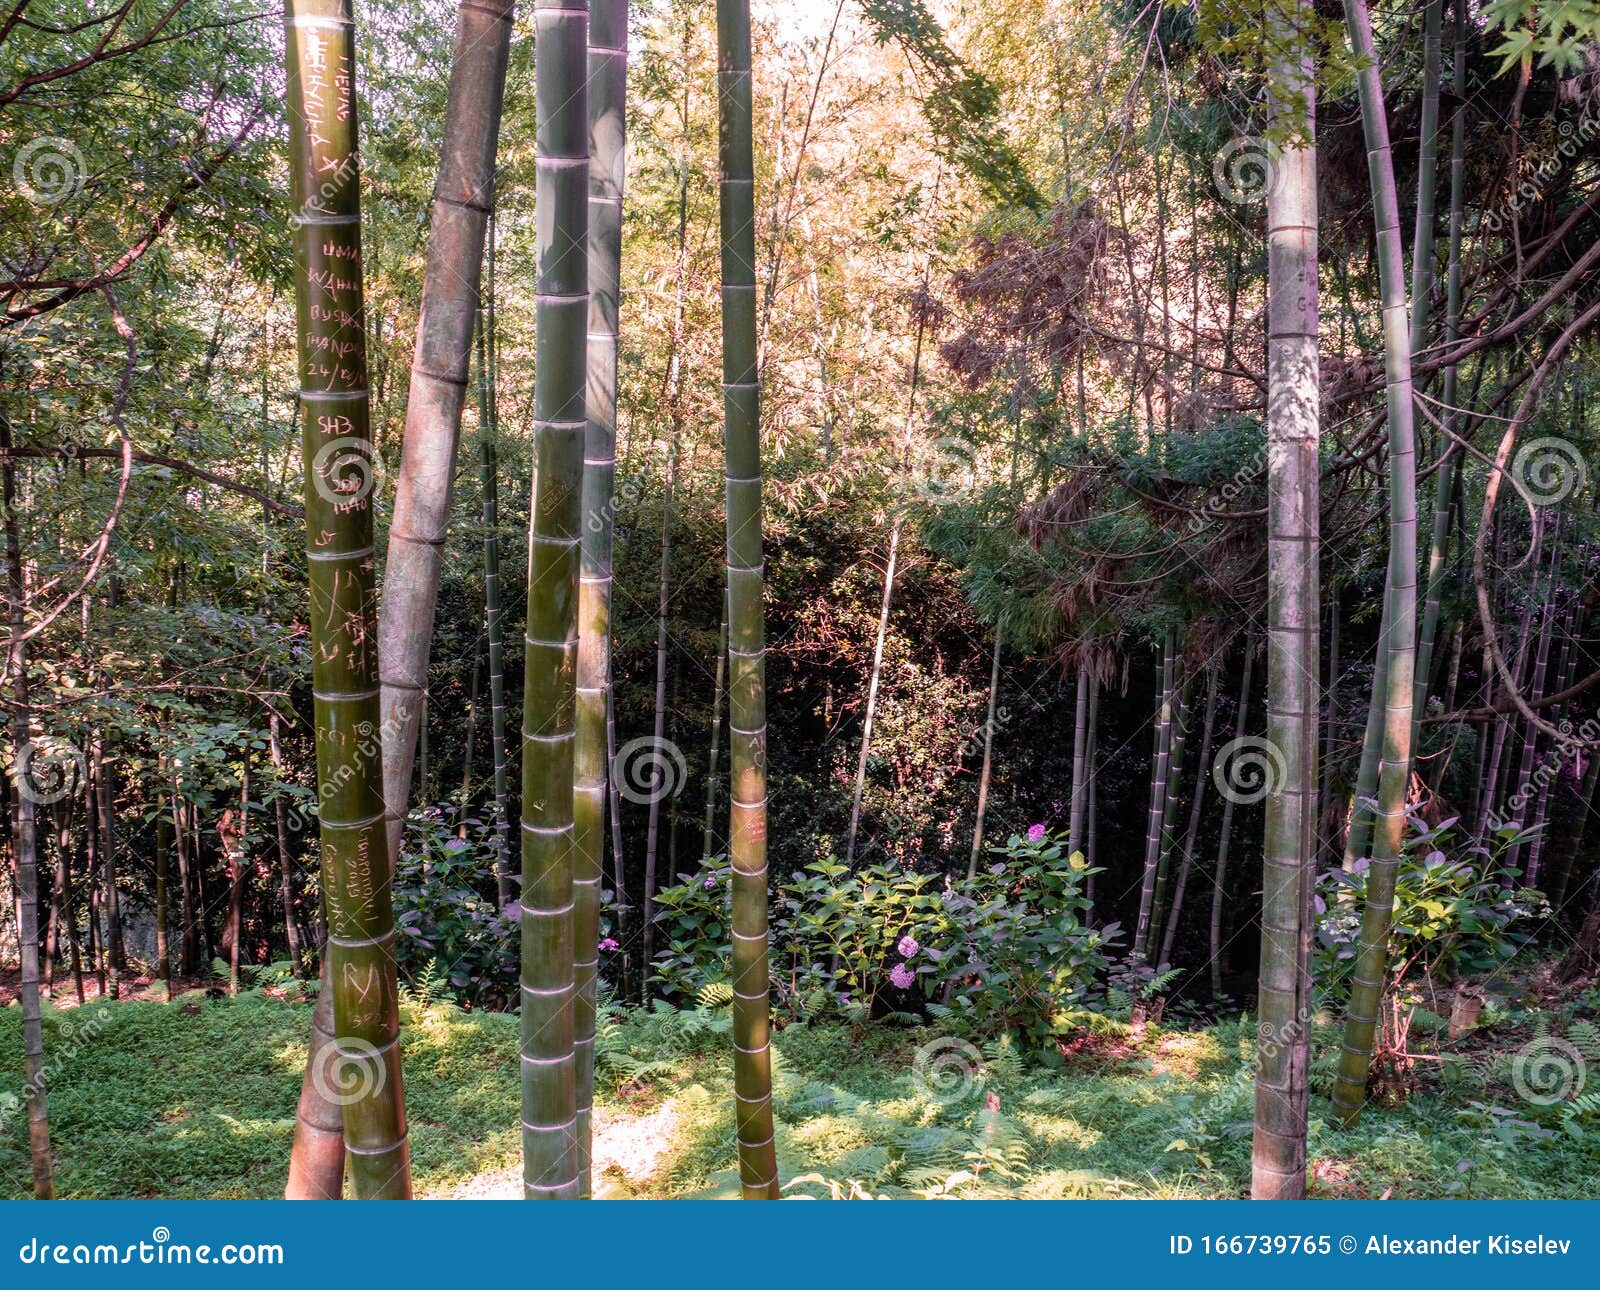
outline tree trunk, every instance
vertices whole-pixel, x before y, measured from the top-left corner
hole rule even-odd
[[[120,913],[120,898],[116,881],[115,848],[116,823],[113,772],[114,760],[108,753],[109,739],[102,731],[95,741],[94,774],[99,815],[100,859],[103,871],[103,912],[105,920],[105,954],[108,996],[113,999],[120,998],[121,976],[127,967]]]
[[[1003,634],[1001,626],[996,623],[986,713],[983,730],[984,738],[973,835],[967,876],[970,880],[975,876],[983,845],[986,814],[991,783],[993,760],[993,748],[1002,656]]]
[[[1161,971],[1165,971],[1169,966],[1182,909],[1203,810],[1208,769],[1211,765],[1215,714],[1219,687],[1217,666],[1209,668],[1199,759],[1188,823],[1182,848],[1170,914],[1168,915],[1157,962]]]
[[[280,890],[288,955],[297,979],[305,976],[295,903],[293,863],[288,837],[287,804],[283,794],[284,769],[277,713],[269,716],[269,757],[279,781],[274,797],[274,809],[277,847],[280,869]]]
[[[157,793],[155,805],[155,873],[154,909],[156,930],[157,975],[162,984],[165,1001],[171,1001],[171,967],[169,947],[168,877],[171,829],[164,794]]]
[[[466,397],[488,214],[493,202],[496,152],[512,24],[512,0],[471,0],[458,6],[456,35],[407,403],[405,431],[386,556],[379,628],[379,652],[382,683],[384,794],[390,856],[398,856],[408,807],[420,726],[425,725],[427,673],[463,407]]]
[[[1358,84],[1375,215],[1385,354],[1389,460],[1389,557],[1386,577],[1384,649],[1386,656],[1384,736],[1370,867],[1368,871],[1361,931],[1334,1102],[1336,1114],[1347,1124],[1355,1122],[1364,1101],[1378,1010],[1387,975],[1389,935],[1396,875],[1406,827],[1405,798],[1411,767],[1411,724],[1416,636],[1416,499],[1411,364],[1397,198],[1384,99],[1366,0],[1345,0],[1347,23],[1358,66]]]
[[[28,766],[22,759],[38,753],[32,739],[28,652],[26,638],[28,589],[23,565],[14,464],[8,455],[0,469],[3,494],[9,646],[7,653],[12,769],[14,796],[11,820],[16,873],[20,972],[19,993],[23,1038],[23,1063],[33,1189],[36,1199],[54,1199],[53,1162],[47,1114],[47,1078],[44,1063],[39,987],[37,801]],[[0,409],[0,449],[13,447],[10,421]]]
[[[869,678],[861,740],[855,779],[845,861],[847,868],[853,865],[857,839],[866,772],[870,753],[870,744],[880,682],[883,656],[891,607],[903,519],[903,514],[897,513],[891,528],[874,648],[873,660]]]
[[[1252,1198],[1301,1199],[1305,1196],[1309,1090],[1311,896],[1315,878],[1319,679],[1319,346],[1317,206],[1312,11],[1310,0],[1292,0],[1269,21],[1296,51],[1279,73],[1300,102],[1275,102],[1275,115],[1296,133],[1274,166],[1268,198],[1268,740],[1277,763],[1266,801],[1258,1036],[1256,1059]]]
[[[767,726],[765,710],[759,382],[757,376],[752,88],[749,0],[717,0],[720,201],[721,214],[724,420],[725,424],[730,734],[730,858],[733,874],[733,1032],[738,1153],[743,1196],[748,1199],[776,1199],[779,1193],[772,1118],[767,920]]]
[[[328,918],[335,1039],[345,1100],[343,1118],[354,1190],[358,1198],[409,1198],[411,1190],[400,1054],[389,847],[385,831],[375,578],[372,492],[374,485],[362,289],[358,138],[354,85],[355,43],[349,0],[288,0],[287,89],[293,197],[301,418],[323,885]]]
[[[322,957],[320,990],[312,1017],[312,1036],[298,1104],[285,1198],[292,1200],[341,1200],[345,1170],[345,1145],[341,1103],[335,1099],[343,1085],[333,1033],[333,998],[331,958],[325,950]]]
[[[195,922],[193,893],[194,889],[191,872],[192,857],[185,820],[184,800],[174,782],[171,804],[174,848],[177,856],[179,884],[180,958],[180,973],[188,976],[195,973],[199,956],[199,940]]]

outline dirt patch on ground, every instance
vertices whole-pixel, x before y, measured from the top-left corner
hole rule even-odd
[[[646,1187],[663,1165],[680,1120],[674,1102],[668,1101],[648,1115],[633,1116],[600,1106],[594,1112],[593,1171],[597,1196],[626,1197]],[[463,1185],[440,1195],[449,1199],[520,1199],[522,1195],[521,1166],[481,1173]]]

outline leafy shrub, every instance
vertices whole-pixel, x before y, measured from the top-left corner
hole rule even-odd
[[[499,909],[495,893],[493,873],[495,836],[492,824],[468,818],[465,837],[459,837],[435,807],[409,815],[402,850],[396,864],[394,896],[400,976],[417,988],[426,975],[435,990],[442,974],[459,1004],[471,1008],[502,1008],[516,1005],[518,986],[517,908]]]
[[[650,980],[669,998],[686,999],[694,997],[705,985],[727,982],[731,957],[731,892],[728,867],[712,860],[676,884],[660,887],[655,898],[655,916],[661,948],[655,953]]]
[[[1531,832],[1510,824],[1491,832],[1487,844],[1476,843],[1457,831],[1458,820],[1453,818],[1433,827],[1412,813],[1397,875],[1391,939],[1391,986],[1416,976],[1440,984],[1499,970],[1525,946],[1550,908],[1542,893],[1512,886],[1516,873],[1502,864],[1507,851]],[[1352,874],[1337,869],[1324,876],[1317,898],[1316,979],[1322,989],[1341,994],[1347,987],[1358,950],[1369,868],[1363,861]]]
[[[772,918],[775,1005],[796,1020],[833,1013],[858,1022],[873,1016],[910,1020],[924,1006],[954,1029],[981,1036],[1016,1032],[1036,1046],[1073,1027],[1066,1010],[1085,995],[1107,963],[1105,951],[1118,935],[1115,926],[1094,930],[1084,925],[1089,906],[1082,887],[1091,870],[1080,854],[1068,856],[1062,839],[1042,834],[1031,839],[1015,836],[991,850],[996,860],[972,878],[939,884],[938,878],[873,864],[853,872],[834,860],[815,861],[778,890]],[[657,895],[657,916],[665,945],[655,956],[653,980],[669,997],[687,1000],[705,985],[727,981],[730,909],[728,869],[714,862]]]
[[[940,1010],[956,1025],[980,1034],[1016,1033],[1046,1054],[1055,1053],[1052,1037],[1076,1028],[1069,1009],[1083,1000],[1108,962],[1106,951],[1119,937],[1116,924],[1093,930],[1084,922],[1091,908],[1083,886],[1092,870],[1078,852],[1066,856],[1063,838],[1046,835],[1030,839],[1013,835],[1004,845],[990,849],[1000,858],[972,878],[952,885],[943,902],[944,923],[933,934],[933,945],[942,949],[929,979],[942,986]]]

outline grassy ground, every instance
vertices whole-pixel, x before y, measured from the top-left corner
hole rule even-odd
[[[1005,1046],[981,1055],[936,1032],[895,1027],[793,1027],[779,1035],[776,1092],[781,1171],[793,1194],[1237,1197],[1248,1190],[1250,1096],[1247,1027],[1234,1020],[1197,1031],[1148,1030],[1136,1038],[1113,1024],[1071,1046],[1065,1070],[1026,1069]],[[66,1197],[269,1197],[282,1193],[309,1016],[308,1005],[254,991],[236,999],[109,1003],[46,1013],[45,1032],[59,1192]],[[1600,1093],[1541,1107],[1517,1095],[1514,1053],[1542,1035],[1584,1037],[1595,994],[1543,1013],[1508,1009],[1446,1061],[1421,1063],[1424,1083],[1404,1103],[1371,1107],[1351,1133],[1313,1123],[1313,1191],[1322,1197],[1593,1197],[1600,1194]],[[624,1196],[728,1195],[734,1192],[729,1064],[723,1013],[659,1010],[614,1017],[602,1034],[598,1158],[608,1194]],[[417,1190],[428,1195],[514,1195],[517,1164],[516,1018],[413,1003],[406,1006],[404,1050]],[[19,1010],[0,1008],[0,1198],[29,1193]],[[1316,1072],[1319,1093],[1327,1093],[1326,1058]],[[1318,1051],[1331,1050],[1333,1035],[1318,1034]]]

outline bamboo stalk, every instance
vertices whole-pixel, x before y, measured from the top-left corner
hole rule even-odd
[[[580,1196],[592,1194],[591,1131],[601,878],[605,845],[607,789],[606,717],[610,672],[612,553],[617,406],[617,342],[619,325],[621,236],[626,153],[627,0],[590,0],[588,59],[588,108],[590,163],[588,218],[589,273],[587,411],[582,492],[583,532],[580,549],[579,646],[577,661],[574,826],[574,902],[576,1107]]]
[[[522,1128],[526,1198],[576,1198],[580,1187],[576,1110],[573,818],[579,546],[582,518],[588,292],[587,197],[590,165],[586,82],[587,8],[578,0],[536,0],[536,178],[538,276],[534,440],[525,651],[522,787]]]
[[[772,1112],[767,921],[767,731],[764,657],[760,426],[760,387],[757,372],[751,40],[748,0],[717,0],[717,21],[724,418],[725,422],[729,639],[730,847],[733,893],[733,1024],[737,1139],[742,1192],[746,1199],[776,1199],[779,1193]]]
[[[1315,83],[1311,47],[1314,18],[1309,0],[1288,0],[1269,22],[1294,52],[1281,69],[1285,98],[1274,99],[1274,116],[1294,132],[1275,163],[1268,198],[1268,742],[1280,764],[1269,782],[1263,850],[1263,891],[1252,1163],[1252,1198],[1301,1199],[1305,1196],[1309,1090],[1311,896],[1315,877],[1319,695],[1319,360],[1317,168],[1315,145]]]
[[[513,901],[510,861],[509,778],[507,760],[507,714],[505,692],[504,639],[498,525],[497,413],[494,354],[495,320],[495,220],[491,210],[487,233],[487,285],[480,308],[478,328],[478,382],[481,514],[484,533],[482,549],[490,700],[495,850],[494,865],[499,909],[506,910]]]
[[[389,847],[384,833],[372,509],[373,470],[363,305],[354,29],[349,0],[287,0],[287,52],[300,395],[323,886],[327,908],[334,1035],[352,1182],[359,1198],[409,1198],[411,1190],[400,1056]]]
[[[1358,65],[1358,86],[1374,204],[1385,351],[1389,462],[1389,554],[1386,582],[1384,721],[1372,855],[1334,1103],[1336,1113],[1345,1124],[1353,1123],[1364,1102],[1379,1005],[1388,970],[1388,945],[1396,875],[1405,831],[1405,796],[1411,769],[1411,723],[1416,637],[1416,492],[1410,344],[1397,197],[1384,97],[1366,0],[1345,0],[1347,26]]]

